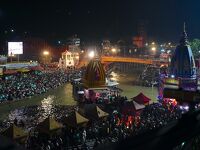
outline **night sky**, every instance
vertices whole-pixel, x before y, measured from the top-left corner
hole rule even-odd
[[[186,21],[187,29],[190,39],[195,38],[200,38],[200,0],[67,0],[63,1],[55,0],[39,0],[41,1],[33,0],[19,1],[11,0],[0,1],[0,2],[0,33],[3,34],[5,30],[14,29],[17,33],[26,32],[31,35],[35,35],[43,37],[56,37],[64,38],[76,34],[82,38],[91,39],[99,39],[108,38],[112,39],[121,38],[127,38],[137,34],[137,26],[139,22],[145,22],[148,36],[158,40],[159,41],[163,41],[178,40],[182,30],[183,22]]]

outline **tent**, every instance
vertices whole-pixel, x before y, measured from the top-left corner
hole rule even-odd
[[[63,118],[62,121],[63,119],[64,124],[66,124],[71,127],[77,127],[78,125],[82,125],[86,124],[89,120],[81,115],[77,112],[73,112],[72,114],[68,116]]]
[[[149,104],[149,103],[151,99],[147,97],[142,93],[139,93],[138,95],[132,98],[133,100],[139,104],[143,104],[144,105]]]
[[[39,123],[36,129],[37,130],[41,133],[44,133],[49,134],[53,131],[55,131],[62,128],[64,126],[58,122],[53,118],[47,117],[49,118],[47,118],[42,122]]]
[[[144,108],[145,108],[145,105],[141,104],[136,103],[138,102],[132,101],[127,101],[122,107],[122,114],[127,115],[134,115],[135,114]]]
[[[6,137],[10,138],[14,140],[17,140],[27,137],[28,134],[22,129],[18,127],[13,124],[12,125],[3,131],[2,130],[1,135],[5,136]]]
[[[136,111],[135,107],[132,101],[128,101],[126,102],[125,102],[121,108],[121,111],[123,115],[134,115]]]
[[[138,102],[132,101],[134,105],[136,111],[140,110],[145,108],[145,105],[137,103]]]
[[[100,109],[97,105],[93,104],[85,104],[81,111],[83,111],[81,112],[91,120],[98,120],[99,118],[103,118],[108,116],[109,114]]]

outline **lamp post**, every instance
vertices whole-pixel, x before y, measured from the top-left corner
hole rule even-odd
[[[113,57],[115,55],[117,51],[116,48],[112,48],[111,51],[113,53]]]
[[[45,51],[47,50],[43,51],[44,58],[44,62],[46,65],[47,61],[47,57],[49,56],[49,51]]]
[[[89,58],[92,59],[94,58],[95,54],[95,52],[94,51],[90,51],[88,54]]]

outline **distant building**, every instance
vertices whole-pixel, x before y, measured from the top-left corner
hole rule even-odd
[[[109,40],[103,40],[102,43],[102,53],[106,54],[104,55],[109,55],[110,53],[111,48],[111,44]]]
[[[146,25],[145,21],[140,21],[138,24],[137,31],[137,35],[133,37],[133,43],[132,41],[133,45],[137,46],[137,48],[144,48],[145,44],[147,40]]]
[[[137,46],[137,48],[143,48],[145,45],[145,41],[144,37],[140,36],[137,36],[133,37],[133,45]]]
[[[78,52],[79,53],[81,51],[80,46],[80,38],[77,37],[77,35],[72,36],[74,37],[69,38],[67,42],[68,50],[71,52]]]
[[[79,61],[79,53],[67,51],[66,51],[62,53],[62,56],[59,61],[59,67],[62,68],[74,67],[78,65]]]

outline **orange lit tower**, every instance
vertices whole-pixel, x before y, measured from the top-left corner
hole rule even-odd
[[[87,67],[84,78],[83,79],[83,83],[84,87],[89,89],[90,88],[101,88],[105,87],[106,83],[106,78],[105,71],[103,66],[98,58],[94,58],[96,59],[91,60]]]

